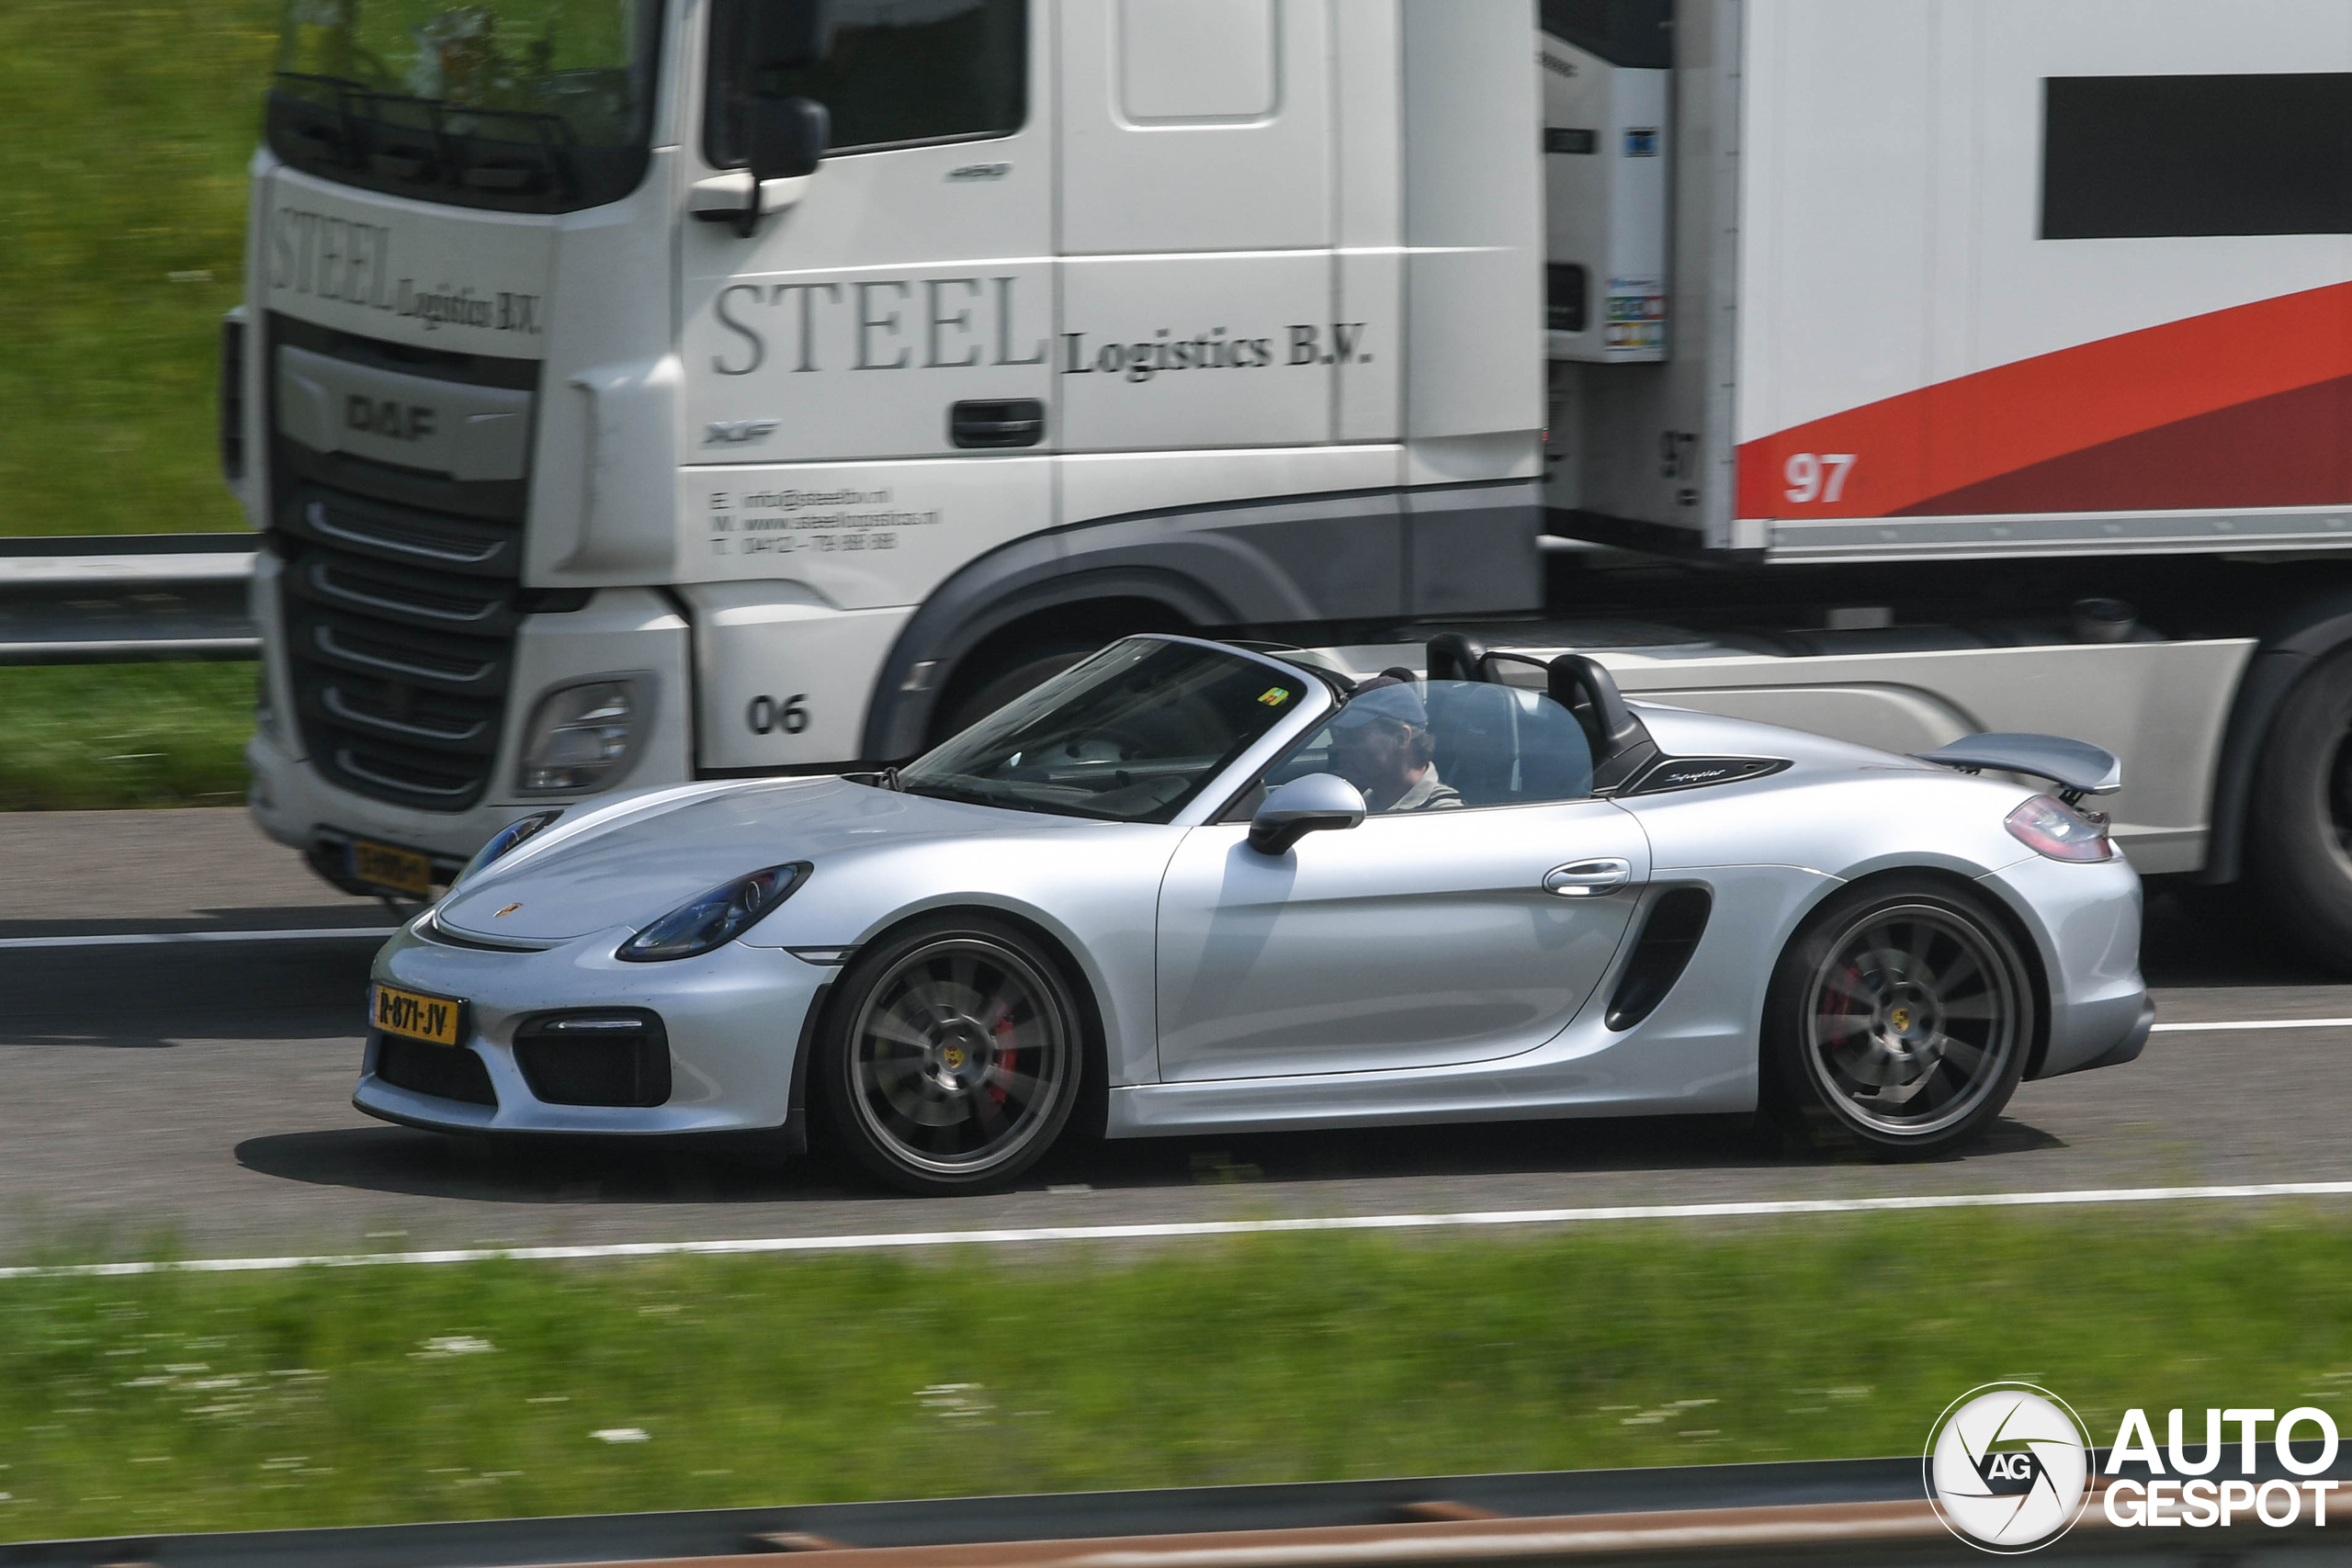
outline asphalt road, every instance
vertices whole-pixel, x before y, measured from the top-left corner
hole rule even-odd
[[[2024,1086],[1988,1139],[1939,1162],[1891,1167],[1791,1150],[1744,1118],[1644,1119],[1136,1142],[1059,1151],[1011,1194],[917,1201],[856,1188],[795,1163],[692,1148],[583,1144],[514,1149],[383,1126],[350,1109],[370,941],[311,941],[0,950],[0,1257],[147,1257],[163,1247],[194,1256],[673,1240],[1236,1218],[2335,1179],[2352,1177],[2344,1130],[2352,1123],[2352,1029],[2161,1032],[2133,1066]],[[328,890],[232,812],[57,814],[0,818],[0,939],[150,931],[255,931],[382,924],[382,911]],[[2146,964],[2165,1022],[2352,1016],[2352,988],[2285,955],[2230,900],[2160,887],[2153,894]]]

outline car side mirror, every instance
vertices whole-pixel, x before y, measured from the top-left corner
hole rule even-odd
[[[1319,772],[1287,782],[1269,793],[1251,818],[1248,840],[1251,848],[1263,855],[1284,855],[1304,836],[1312,831],[1353,829],[1364,820],[1367,809],[1363,796],[1352,784],[1336,774]]]

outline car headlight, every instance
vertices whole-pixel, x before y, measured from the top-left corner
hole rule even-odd
[[[479,871],[502,857],[558,819],[562,814],[561,809],[551,809],[526,816],[503,828],[478,851],[450,884],[452,891]]]
[[[2008,814],[2005,825],[2011,835],[2040,854],[2057,861],[2083,863],[2103,862],[2113,858],[2117,851],[2107,831],[2103,816],[2095,819],[2044,794],[2030,798]]]
[[[737,938],[801,886],[812,868],[809,863],[800,862],[763,868],[714,887],[644,928],[617,950],[616,958],[632,962],[654,962],[685,958],[707,953]]]
[[[573,793],[601,789],[619,781],[634,761],[650,714],[650,681],[645,677],[605,679],[561,687],[541,696],[526,729],[518,769],[517,788],[526,793]]]

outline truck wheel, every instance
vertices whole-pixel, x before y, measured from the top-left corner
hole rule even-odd
[[[2248,805],[2248,870],[2263,902],[2284,937],[2319,962],[2339,972],[2352,973],[2352,649],[2343,649],[2323,660],[2289,692],[2264,741]]]
[[[971,683],[950,694],[933,724],[932,741],[935,745],[969,727],[1090,656],[1101,644],[1070,645],[1024,649],[1006,663],[981,670]]]
[[[1976,1134],[2004,1108],[2016,1088],[2034,1043],[2035,1010],[2030,976],[2003,921],[1979,896],[1937,879],[1906,877],[1867,883],[1832,898],[1793,939],[1779,962],[1768,996],[1763,1043],[1767,1094],[1784,1118],[1815,1144],[1859,1144],[1883,1157],[1917,1157],[1942,1152]]]
[[[833,1139],[865,1173],[902,1190],[927,1195],[989,1190],[1012,1179],[1041,1157],[1059,1135],[1077,1102],[1085,1057],[1079,1009],[1054,960],[1017,929],[982,915],[959,915],[926,919],[869,947],[845,973],[820,1040],[815,1063]]]

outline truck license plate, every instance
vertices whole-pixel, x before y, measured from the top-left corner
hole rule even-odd
[[[464,1003],[458,1000],[418,993],[380,983],[375,986],[371,1013],[376,1029],[442,1045],[456,1046],[461,1043]]]
[[[375,887],[422,898],[430,897],[433,886],[430,859],[422,852],[355,838],[346,846],[346,866],[353,879]]]

